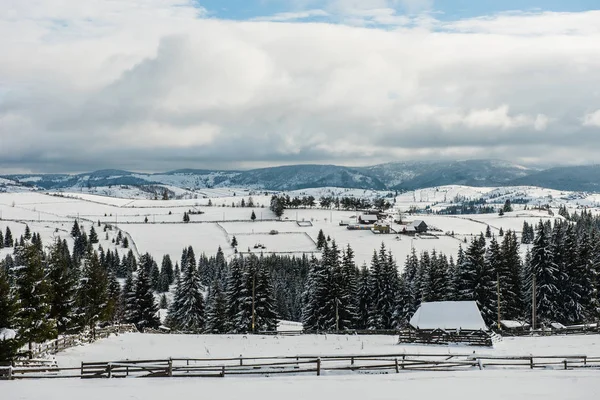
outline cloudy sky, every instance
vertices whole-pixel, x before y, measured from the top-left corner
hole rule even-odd
[[[157,171],[179,168],[242,168],[299,163],[324,163],[362,165],[405,160],[496,158],[527,164],[569,164],[600,163],[600,10],[596,0],[101,0],[0,0],[0,173],[25,172],[78,172],[104,168]]]

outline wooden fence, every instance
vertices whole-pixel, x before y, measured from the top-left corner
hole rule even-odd
[[[81,378],[86,379],[128,377],[218,377],[248,375],[268,376],[282,374],[314,374],[318,376],[325,374],[356,373],[399,373],[403,371],[452,371],[459,370],[511,368],[534,369],[553,369],[570,370],[584,368],[600,370],[600,357],[592,357],[584,355],[550,356],[503,356],[467,354],[458,355],[440,354],[378,354],[373,355],[316,355],[273,357],[196,358],[177,358],[146,360],[129,360],[102,362],[83,362],[80,367],[60,368],[55,365],[42,365],[14,367],[0,367],[0,379],[57,378]]]
[[[22,352],[29,354],[31,358],[39,358],[50,354],[54,354],[75,346],[82,344],[90,343],[96,340],[106,338],[113,334],[117,334],[129,332],[138,332],[134,324],[122,324],[120,325],[110,326],[102,328],[97,328],[94,332],[90,331],[86,331],[80,334],[74,335],[66,335],[56,339],[39,344],[34,344],[31,350],[26,347],[22,349]]]

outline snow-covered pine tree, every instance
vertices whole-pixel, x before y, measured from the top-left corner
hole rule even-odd
[[[4,247],[13,247],[13,240],[12,233],[9,227],[7,226],[4,237]]]
[[[143,331],[148,328],[158,328],[160,324],[158,316],[158,308],[152,291],[150,278],[145,268],[140,268],[137,275],[134,279],[133,286],[133,295],[129,295],[130,308],[128,314],[128,320],[136,325],[139,330]]]
[[[3,267],[0,270],[0,331],[7,330],[16,331],[18,324],[17,316],[19,311],[17,294],[15,288],[10,284],[10,280],[8,274],[8,270]],[[0,341],[0,363],[10,362],[17,356],[18,350],[21,344],[17,339],[11,337]]]
[[[302,320],[305,331],[317,331],[324,330],[324,319],[321,313],[324,306],[324,293],[326,289],[327,273],[322,262],[313,257],[310,262],[309,270],[302,298],[303,299]],[[329,250],[327,244],[324,245],[322,259],[325,259]]]
[[[73,238],[77,238],[81,233],[81,231],[77,220],[75,220],[71,230],[71,235]]]
[[[326,243],[327,243],[326,238],[324,234],[322,229],[320,229],[318,233],[317,240],[317,249],[321,250]]]
[[[43,261],[43,253],[35,246],[27,242],[23,247],[19,246],[15,250],[15,258],[24,263],[15,267],[15,276],[19,301],[18,324],[18,336],[24,343],[28,343],[30,349],[34,342],[41,343],[56,336],[56,322],[50,318],[50,288],[45,276]]]
[[[80,328],[87,327],[91,329],[94,335],[96,323],[107,320],[108,286],[108,278],[107,273],[100,263],[97,253],[94,251],[84,259],[81,274],[79,286],[77,290],[77,313],[80,319]]]
[[[368,319],[370,307],[370,299],[371,299],[369,286],[370,282],[370,271],[364,263],[360,270],[358,282],[358,299],[357,320],[356,325],[357,329],[368,329]]]
[[[371,304],[369,316],[369,329],[392,329],[395,324],[394,319],[394,312],[396,308],[396,298],[398,290],[398,277],[396,265],[392,257],[391,253],[386,253],[385,245],[382,243],[379,253],[374,252],[370,287],[371,289]]]
[[[188,257],[186,267],[182,274],[179,291],[181,298],[178,302],[175,317],[178,326],[185,331],[199,333],[204,329],[205,319],[205,306],[200,278],[197,268],[194,261],[192,261],[193,255],[193,251],[188,247]]]
[[[99,242],[98,236],[94,228],[94,225],[91,225],[89,237],[89,242],[93,244],[95,244]]]
[[[208,295],[206,311],[206,327],[205,331],[208,333],[212,333],[217,334],[226,333],[228,329],[227,318],[227,300],[225,292],[222,290],[220,280],[214,280]]]
[[[576,248],[576,256],[569,272],[570,288],[570,293],[572,300],[569,318],[568,322],[577,323],[581,323],[585,321],[588,315],[593,315],[593,300],[595,296],[594,284],[596,272],[594,261],[594,255],[595,245],[592,241],[589,232],[583,231],[578,238]]]
[[[347,277],[343,266],[340,261],[340,253],[335,241],[332,241],[326,256],[321,260],[326,277],[325,282],[325,290],[321,292],[325,297],[318,302],[322,304],[319,313],[323,320],[323,324],[322,328],[327,331],[336,331],[349,329],[353,326],[353,322],[356,318],[356,311],[348,285]]]
[[[73,320],[73,314],[75,310],[75,305],[77,286],[79,279],[79,269],[72,267],[72,261],[66,241],[62,241],[58,238],[50,247],[46,266],[50,288],[50,318],[56,320],[58,334],[63,334],[68,333],[71,329],[76,328],[76,321]]]
[[[241,256],[235,256],[232,260],[229,266],[229,273],[227,279],[226,289],[227,309],[227,332],[239,333],[235,320],[241,308],[241,301],[242,297],[241,290],[243,286],[243,268],[244,258]]]
[[[162,261],[161,266],[161,273],[163,269],[164,269],[167,276],[169,285],[173,283],[175,278],[174,273],[174,271],[172,261],[169,255],[170,254],[165,254]]]
[[[258,270],[256,276],[254,295],[255,323],[255,332],[273,332],[277,330],[277,318],[272,281],[269,271],[264,262],[264,258],[261,256],[258,263]]]
[[[545,225],[540,221],[536,230],[536,235],[531,253],[531,271],[535,279],[536,309],[536,322],[547,322],[554,321],[560,316],[559,307],[560,295],[557,287],[558,279],[558,269],[554,261],[551,242]]]
[[[511,320],[520,319],[524,316],[523,297],[522,268],[522,261],[520,256],[519,245],[516,233],[510,230],[504,236],[501,247],[500,282],[501,314],[501,318]]]

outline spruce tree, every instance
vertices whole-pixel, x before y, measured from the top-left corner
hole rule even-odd
[[[200,278],[195,263],[191,263],[188,258],[188,262],[181,278],[179,291],[181,296],[178,302],[176,312],[174,316],[178,326],[183,330],[187,332],[192,332],[199,333],[204,329],[205,317],[205,307]],[[190,253],[188,248],[188,257],[190,257]]]
[[[92,224],[90,230],[89,238],[88,238],[90,243],[95,244],[99,242],[98,236],[95,230],[93,225]]]
[[[75,220],[71,231],[71,236],[74,238],[80,237],[81,231],[77,220]]]
[[[34,246],[26,243],[25,246],[15,249],[15,256],[24,264],[16,267],[16,274],[17,294],[19,299],[18,326],[18,335],[24,343],[28,343],[30,351],[34,342],[41,343],[56,336],[56,322],[50,318],[50,288],[45,276],[43,261],[43,254]]]
[[[370,307],[370,303],[371,299],[369,285],[371,280],[370,277],[370,271],[364,263],[360,270],[359,278],[358,283],[358,301],[357,320],[356,327],[359,329],[368,329],[368,320]]]
[[[76,323],[73,319],[74,312],[79,271],[72,266],[72,261],[66,241],[57,240],[49,249],[48,262],[48,278],[50,285],[50,317],[56,321],[57,325],[58,334],[65,334],[75,327]]]
[[[127,318],[128,322],[134,323],[139,330],[143,332],[146,328],[152,328],[156,329],[160,324],[158,316],[158,308],[152,291],[150,278],[146,268],[140,268],[137,277],[134,278],[132,293],[129,293]]]
[[[206,333],[216,333],[214,334],[226,333],[228,329],[227,316],[227,300],[225,292],[222,290],[220,282],[218,280],[214,280],[213,284],[209,293],[207,301],[206,316]]]
[[[558,269],[554,261],[551,244],[545,227],[541,221],[537,228],[534,242],[531,254],[531,273],[535,279],[536,317],[536,322],[547,322],[554,321],[560,315],[558,308],[559,294],[557,286],[558,279]]]
[[[108,288],[108,276],[106,271],[100,263],[97,252],[91,252],[84,260],[79,287],[77,291],[77,303],[78,315],[80,319],[81,326],[91,328],[93,335],[95,332],[96,323],[107,320]]]
[[[9,227],[7,227],[5,232],[6,232],[4,236],[4,247],[13,247],[13,239],[11,231]]]
[[[239,333],[238,327],[236,326],[235,321],[236,317],[240,310],[241,306],[241,300],[242,296],[241,292],[243,279],[243,272],[242,268],[243,260],[242,256],[237,256],[232,259],[230,264],[226,287],[227,311],[227,332]]]
[[[8,333],[8,330],[16,331],[18,326],[17,316],[19,311],[17,294],[15,289],[11,286],[8,271],[4,268],[0,268],[0,335],[3,332]],[[18,350],[20,344],[16,337],[14,338],[10,337],[0,341],[0,363],[11,362],[18,354]]]
[[[326,238],[322,230],[323,229],[320,229],[317,238],[317,249],[321,250],[324,246],[326,243]]]
[[[25,228],[24,237],[25,240],[30,240],[32,236],[29,226],[26,224]]]

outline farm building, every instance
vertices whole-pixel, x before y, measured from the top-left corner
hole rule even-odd
[[[492,346],[492,339],[475,301],[443,301],[441,302],[423,302],[410,320],[410,327],[399,334],[399,343],[442,344],[459,343],[482,346]]]
[[[426,223],[424,221],[420,220],[416,220],[409,224],[408,226],[413,228],[416,233],[426,233],[428,229],[428,227]]]
[[[377,222],[378,220],[378,215],[374,214],[364,214],[359,216],[359,222],[363,224],[373,224]]]
[[[413,316],[410,321],[410,325],[415,329],[426,330],[440,329],[447,330],[488,330],[475,301],[442,301],[440,302],[428,302],[422,303]]]

